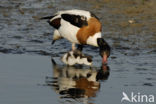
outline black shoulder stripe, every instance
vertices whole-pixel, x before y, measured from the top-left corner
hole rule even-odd
[[[70,14],[62,14],[61,17],[65,20],[69,22],[73,25],[79,27],[87,26],[88,25],[87,20],[87,18],[83,16],[76,15]]]

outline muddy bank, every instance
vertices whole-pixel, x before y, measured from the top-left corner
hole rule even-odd
[[[27,54],[53,55],[56,55],[58,49],[62,49],[63,53],[69,50],[70,44],[65,40],[60,41],[56,43],[53,47],[51,44],[53,28],[48,25],[45,21],[41,21],[37,19],[43,16],[50,15],[54,13],[58,10],[73,9],[82,9],[89,10],[95,13],[100,19],[103,25],[103,35],[105,39],[109,42],[113,49],[134,50],[148,50],[148,52],[155,52],[156,48],[156,37],[155,32],[156,22],[155,4],[156,4],[154,0],[123,0],[125,1],[119,0],[91,0],[93,1],[85,0],[66,0],[62,1],[50,0],[42,1],[44,0],[31,0],[23,2],[19,0],[12,1],[8,0],[0,1],[0,13],[1,11],[0,18],[0,53]],[[63,44],[63,49],[62,47]]]

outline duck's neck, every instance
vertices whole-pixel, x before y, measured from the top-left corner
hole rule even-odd
[[[93,36],[89,36],[87,40],[87,44],[98,47],[97,40],[99,38],[101,38],[101,32],[97,32],[99,33],[95,33]]]

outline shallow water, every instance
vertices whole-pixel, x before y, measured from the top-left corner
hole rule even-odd
[[[53,58],[57,64],[53,64],[50,56],[26,55],[12,55],[0,54],[0,64],[1,68],[0,73],[0,84],[1,82],[0,91],[0,99],[1,97],[0,103],[4,104],[8,104],[12,103],[15,104],[22,103],[26,104],[28,103],[32,104],[36,103],[40,104],[45,103],[49,104],[51,103],[60,104],[64,103],[67,104],[71,103],[78,104],[84,103],[85,104],[102,104],[103,102],[110,103],[114,103],[121,104],[122,93],[123,91],[129,94],[133,92],[137,94],[138,92],[142,94],[151,94],[156,95],[156,81],[155,74],[156,76],[155,67],[153,65],[154,60],[150,60],[150,62],[143,63],[136,59],[140,59],[145,58],[148,60],[152,57],[156,57],[155,55],[149,55],[142,57],[135,57],[135,61],[132,61],[132,59],[126,60],[128,58],[124,57],[118,63],[116,59],[110,61],[108,66],[103,69],[99,66],[100,67],[94,67],[91,69],[88,67],[69,67],[62,65],[58,58],[53,57]],[[135,66],[134,63],[138,63]]]
[[[67,104],[72,103],[77,104],[81,103],[96,104],[100,104],[105,103],[112,104],[116,103],[121,104],[122,93],[124,90],[129,96],[131,92],[145,94],[152,94],[156,96],[156,46],[155,32],[148,29],[149,28],[146,24],[141,27],[138,23],[141,23],[145,21],[149,21],[149,19],[141,20],[135,14],[134,17],[138,22],[134,24],[125,24],[125,22],[132,18],[125,15],[113,14],[112,10],[114,10],[113,3],[111,5],[106,3],[102,5],[102,1],[100,0],[93,2],[81,0],[74,0],[76,1],[68,0],[59,1],[51,0],[28,0],[24,2],[17,0],[12,1],[8,0],[1,0],[0,3],[0,71],[0,103],[5,104],[31,103],[34,104],[51,103],[60,104],[64,103]],[[53,28],[49,26],[46,21],[41,21],[37,18],[47,15],[50,15],[58,10],[66,9],[70,9],[73,8],[91,10],[99,17],[103,25],[103,34],[106,41],[108,41],[112,49],[111,55],[108,61],[108,67],[105,66],[104,70],[101,70],[101,60],[97,48],[85,46],[84,50],[83,52],[93,56],[93,68],[85,67],[69,67],[65,66],[61,63],[60,58],[64,53],[70,50],[71,45],[65,40],[58,41],[53,45],[51,45]],[[150,21],[154,24],[151,26],[155,27],[154,18],[150,18]],[[52,63],[51,56],[57,64],[57,66]],[[87,85],[79,84],[81,82],[87,83],[85,84]],[[96,79],[98,75],[98,81]]]

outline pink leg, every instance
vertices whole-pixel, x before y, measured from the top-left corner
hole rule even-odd
[[[76,43],[72,43],[72,51],[74,51],[76,49],[75,44]]]

